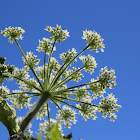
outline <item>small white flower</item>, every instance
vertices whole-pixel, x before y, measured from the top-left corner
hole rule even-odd
[[[114,113],[110,113],[110,121],[114,121],[112,122],[116,121],[113,119],[117,119],[117,115]]]

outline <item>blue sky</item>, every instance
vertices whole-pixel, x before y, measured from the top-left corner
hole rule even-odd
[[[90,81],[91,78],[96,78],[100,69],[105,66],[115,69],[117,78],[117,86],[111,90],[107,90],[107,94],[113,92],[118,99],[118,104],[122,105],[122,107],[117,114],[117,119],[115,122],[111,122],[108,118],[104,119],[99,113],[97,121],[90,120],[84,122],[79,115],[77,124],[72,126],[71,130],[64,129],[65,134],[73,133],[73,137],[72,140],[75,140],[82,137],[85,140],[133,140],[140,140],[139,130],[140,132],[140,95],[139,91],[140,83],[140,78],[139,73],[140,67],[139,63],[140,59],[140,46],[139,42],[140,34],[140,0],[100,0],[96,1],[92,0],[11,0],[7,0],[3,1],[0,1],[1,8],[0,9],[0,30],[4,30],[5,27],[11,26],[15,27],[20,26],[25,30],[24,39],[19,42],[24,52],[32,51],[40,57],[44,54],[35,52],[36,48],[38,45],[38,40],[44,37],[49,37],[49,34],[43,29],[47,26],[56,26],[56,24],[61,25],[63,29],[67,29],[70,33],[70,38],[60,44],[56,44],[57,50],[53,55],[58,59],[59,54],[72,48],[75,47],[78,52],[85,47],[85,41],[81,39],[82,31],[86,29],[90,30],[94,30],[101,34],[102,38],[104,38],[105,49],[104,53],[100,52],[96,54],[93,52],[86,51],[85,54],[89,53],[94,56],[99,66],[95,70],[95,74],[92,75],[88,74],[84,77],[83,81]],[[7,39],[0,34],[0,41],[1,43],[0,56],[6,57],[9,63],[19,67],[23,66],[20,52],[15,43],[10,45],[7,41]],[[0,122],[0,139],[5,140],[9,138],[8,132],[5,126]],[[9,82],[5,82],[10,90],[17,88],[16,84]],[[35,133],[38,129],[36,121],[32,129]],[[18,112],[18,115],[27,113],[27,110],[22,112]],[[52,116],[56,113],[52,111]],[[36,138],[36,133],[33,134]]]

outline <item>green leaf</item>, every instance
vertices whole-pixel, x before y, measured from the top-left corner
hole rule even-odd
[[[40,134],[37,134],[38,138],[38,140],[42,140],[40,136],[38,135]]]
[[[61,134],[58,128],[58,121],[54,126],[50,132],[50,134],[51,140],[60,140]]]
[[[16,113],[15,109],[10,107],[10,105],[6,102],[8,101],[4,100],[0,95],[0,121],[6,126],[8,130],[10,135],[15,134],[19,134],[20,130],[20,128],[16,120]]]
[[[48,140],[48,138],[47,136],[45,140]]]

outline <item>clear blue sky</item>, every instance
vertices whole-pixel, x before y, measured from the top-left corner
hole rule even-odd
[[[140,63],[139,65],[140,57],[140,42],[139,44],[140,36],[140,0],[65,0],[1,0],[0,3],[1,6],[0,11],[0,30],[4,30],[5,27],[12,26],[22,26],[25,30],[24,39],[19,42],[24,51],[32,51],[36,54],[35,50],[38,45],[38,40],[49,35],[44,29],[47,26],[54,26],[57,24],[62,25],[62,29],[67,29],[70,33],[70,37],[59,45],[55,54],[58,58],[58,54],[75,47],[78,52],[85,47],[85,41],[81,39],[82,31],[86,29],[91,30],[96,30],[104,38],[105,48],[105,53],[100,52],[97,54],[90,52],[95,58],[99,66],[95,69],[96,73],[92,75],[86,75],[83,80],[88,82],[92,77],[96,77],[100,69],[105,66],[115,69],[117,78],[117,86],[112,90],[107,90],[107,94],[113,92],[118,99],[118,104],[122,104],[122,107],[117,114],[118,118],[115,122],[110,122],[109,118],[103,119],[99,113],[97,121],[89,120],[84,122],[79,115],[77,124],[72,126],[70,130],[64,129],[65,134],[73,133],[73,137],[72,140],[75,140],[81,137],[85,140],[140,140],[140,89],[139,91],[140,84]],[[9,63],[19,67],[23,66],[20,52],[15,43],[11,45],[7,42],[7,39],[0,35],[0,56],[6,57]],[[6,127],[0,122],[0,140],[7,140],[9,137]],[[15,85],[10,82],[7,83],[10,90],[14,89]],[[33,127],[32,131],[36,132],[38,128],[36,123]],[[17,114],[25,114],[26,111]],[[38,57],[44,54],[41,52]],[[52,108],[52,114],[55,113]],[[33,134],[36,138],[36,133]]]

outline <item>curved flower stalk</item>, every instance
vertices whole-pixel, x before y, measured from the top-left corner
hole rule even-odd
[[[67,86],[71,80],[75,82],[81,81],[84,76],[82,72],[83,70],[92,74],[97,66],[97,64],[94,57],[89,54],[86,56],[81,54],[88,49],[92,50],[97,53],[99,48],[103,53],[105,46],[104,48],[103,40],[97,32],[88,30],[83,31],[82,39],[85,39],[87,42],[87,46],[77,53],[75,48],[59,55],[62,62],[62,66],[57,59],[51,56],[56,49],[56,42],[60,43],[68,38],[70,33],[66,30],[62,30],[61,26],[56,25],[56,27],[47,26],[45,30],[51,33],[53,35],[49,38],[42,38],[42,40],[39,40],[39,45],[36,50],[39,52],[44,51],[44,65],[42,66],[39,65],[40,60],[31,52],[29,52],[25,55],[18,42],[17,39],[22,39],[22,35],[25,31],[19,27],[9,27],[0,32],[5,36],[9,36],[9,42],[12,43],[15,41],[23,56],[24,65],[26,65],[21,69],[15,68],[13,73],[10,75],[12,79],[17,79],[17,83],[19,84],[19,90],[16,90],[11,93],[5,95],[1,94],[1,96],[10,96],[8,99],[12,102],[14,107],[17,109],[22,109],[22,106],[26,106],[30,109],[27,115],[21,120],[20,125],[20,130],[24,133],[27,127],[32,120],[35,116],[41,120],[48,116],[48,120],[41,124],[39,130],[41,135],[48,134],[56,120],[60,120],[60,125],[64,125],[66,128],[70,128],[71,124],[77,122],[76,117],[77,113],[82,115],[84,120],[91,118],[95,121],[97,117],[96,113],[98,112],[102,113],[105,119],[109,113],[110,120],[114,121],[116,119],[116,115],[112,112],[117,112],[121,106],[117,104],[117,100],[112,93],[107,96],[103,96],[107,88],[113,88],[116,84],[116,78],[114,69],[108,70],[106,66],[100,70],[100,73],[97,79],[92,78],[90,83],[78,84],[74,86]],[[58,113],[55,121],[50,118],[49,100],[56,105],[58,109]],[[72,67],[72,63],[77,62],[78,58],[82,61],[83,65],[81,68]],[[32,105],[30,103],[31,98],[39,96],[39,100]],[[93,104],[93,100],[99,98],[97,97],[101,97],[101,101],[99,105]],[[34,78],[30,78],[29,72],[30,70],[34,74]],[[46,58],[48,54],[48,60],[46,64]],[[64,105],[61,107],[62,104],[66,104]]]

